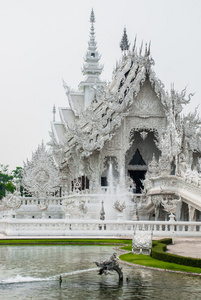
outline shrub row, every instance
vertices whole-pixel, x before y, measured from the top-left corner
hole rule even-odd
[[[194,267],[201,268],[201,259],[193,258],[189,257],[185,257],[169,253],[165,252],[167,248],[167,245],[172,243],[172,239],[162,239],[164,240],[154,241],[153,240],[152,246],[152,250],[151,254],[152,258],[156,258],[155,259],[167,262],[174,263],[182,265]]]

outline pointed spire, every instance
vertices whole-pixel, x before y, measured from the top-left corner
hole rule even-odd
[[[93,23],[95,22],[95,17],[94,12],[92,7],[92,9],[90,17],[90,22]]]
[[[89,46],[94,47],[95,51],[96,50],[96,46],[95,35],[94,25],[95,21],[95,15],[93,9],[93,7],[91,13],[90,18],[91,26],[90,37]]]
[[[128,39],[127,32],[126,33],[126,28],[124,28],[124,32],[120,43],[120,47],[122,51],[124,51],[129,50],[129,46],[130,46]]]
[[[54,104],[52,112],[53,114],[53,122],[55,122],[56,109],[55,104]],[[42,141],[42,143],[43,143],[43,142]]]
[[[84,86],[89,85],[95,82],[101,82],[99,78],[99,76],[102,72],[103,66],[99,65],[99,61],[101,57],[97,50],[97,44],[95,40],[95,31],[94,27],[95,19],[95,15],[92,7],[92,10],[90,16],[90,21],[91,25],[90,30],[90,39],[88,43],[88,47],[87,52],[85,58],[85,62],[82,70],[83,74],[87,76],[86,80],[81,83],[80,86]]]

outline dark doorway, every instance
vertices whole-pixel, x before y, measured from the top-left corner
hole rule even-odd
[[[129,165],[146,165],[141,155],[139,150],[137,148],[136,151],[133,157],[129,163]]]
[[[142,180],[146,179],[145,178],[146,171],[142,170],[128,170],[129,173],[131,178],[134,180],[135,180],[136,184],[136,193],[141,193],[141,189],[143,189],[143,185],[141,181]]]
[[[128,167],[128,171],[132,179],[135,180],[136,186],[136,193],[141,193],[141,189],[143,189],[143,185],[141,181],[145,179],[146,169],[146,164],[142,157],[140,152],[139,149],[136,149],[135,153],[129,163]],[[136,170],[137,169],[139,170]]]
[[[101,186],[108,186],[107,177],[101,177]]]

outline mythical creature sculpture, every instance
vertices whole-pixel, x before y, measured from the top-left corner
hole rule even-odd
[[[20,195],[20,192],[16,191],[15,190],[13,194],[8,194],[5,198],[4,196],[1,202],[2,204],[0,206],[0,211],[10,210],[14,210],[14,211],[20,208],[21,204],[22,198]]]
[[[161,200],[161,204],[163,205],[165,211],[166,211],[170,214],[170,218],[171,216],[172,218],[176,216],[175,215],[177,209],[177,205],[180,201],[181,203],[181,197],[178,198],[180,199],[168,199],[168,197],[165,198],[164,196],[165,199]]]
[[[161,203],[162,197],[161,195],[155,195],[151,197],[151,201],[154,205],[155,215],[155,219],[157,222],[159,215],[159,208]]]
[[[132,244],[132,250],[134,254],[139,254],[150,255],[152,246],[152,235],[153,235],[152,231],[138,230],[137,229],[134,233]]]
[[[123,212],[123,211],[126,207],[125,201],[121,204],[119,200],[116,200],[114,203],[113,208],[117,211],[121,213]]]
[[[186,173],[187,169],[187,166],[185,157],[184,153],[181,153],[179,157],[179,170],[178,175],[181,175],[179,176],[184,177]]]
[[[81,217],[82,217],[87,213],[88,209],[86,205],[86,201],[82,200],[80,200],[78,207],[78,208],[81,213]]]
[[[65,213],[65,217],[68,218],[69,218],[72,213],[78,209],[78,208],[74,200],[72,199],[74,198],[68,197],[67,196],[65,197],[64,198],[62,202],[62,209]]]
[[[109,274],[109,272],[115,271],[117,272],[119,276],[119,280],[122,281],[123,279],[123,274],[122,270],[119,266],[118,261],[117,263],[116,253],[113,253],[113,254],[108,261],[100,262],[96,262],[94,263],[98,266],[96,267],[100,267],[99,274],[100,275],[104,274],[107,275]]]
[[[41,203],[37,205],[37,206],[42,213],[42,218],[45,219],[46,218],[46,214],[45,211],[47,211],[49,204],[48,200],[47,202],[46,200],[45,203]]]

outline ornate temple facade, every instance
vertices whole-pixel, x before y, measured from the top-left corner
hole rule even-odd
[[[196,111],[187,115],[182,115],[184,105],[189,104],[193,94],[186,96],[186,89],[180,92],[175,91],[173,84],[170,92],[166,92],[163,83],[157,78],[153,69],[154,61],[151,56],[150,44],[137,48],[135,39],[134,46],[130,46],[125,28],[120,45],[122,53],[121,59],[116,63],[111,83],[106,83],[100,79],[103,67],[99,62],[101,57],[97,50],[94,25],[95,19],[93,9],[90,16],[90,37],[83,67],[84,80],[80,83],[77,91],[71,90],[63,80],[63,84],[68,101],[68,106],[59,108],[60,122],[55,122],[55,107],[53,111],[53,121],[51,125],[50,140],[51,153],[47,152],[44,145],[39,146],[31,160],[24,164],[24,171],[23,184],[26,194],[22,197],[18,194],[3,201],[0,210],[4,212],[4,216],[10,215],[9,209],[13,211],[11,215],[16,216],[15,207],[19,218],[43,218],[92,219],[97,221],[104,220],[154,220],[201,221],[201,121]]]
[[[126,181],[130,178],[136,182],[136,193],[145,195],[147,218],[165,218],[165,214],[161,208],[161,201],[177,199],[181,199],[177,215],[178,219],[189,220],[199,220],[201,207],[201,179],[199,174],[200,170],[201,146],[201,122],[196,111],[185,116],[182,115],[183,106],[190,103],[192,94],[186,96],[186,89],[178,93],[172,85],[170,92],[166,92],[163,83],[157,78],[153,69],[154,61],[151,56],[150,45],[141,46],[138,50],[136,46],[136,40],[132,48],[129,44],[125,28],[120,45],[122,52],[122,57],[116,64],[111,83],[107,84],[100,79],[103,67],[99,64],[100,56],[97,50],[94,27],[95,17],[92,9],[90,19],[91,25],[90,38],[83,68],[84,80],[80,83],[77,91],[71,90],[64,81],[63,83],[69,106],[65,108],[59,108],[60,122],[52,122],[51,140],[52,152],[61,174],[63,191],[68,194],[72,194],[77,186],[80,192],[100,193],[108,184],[108,174],[109,164],[113,164],[113,174],[117,185],[122,170]]]

